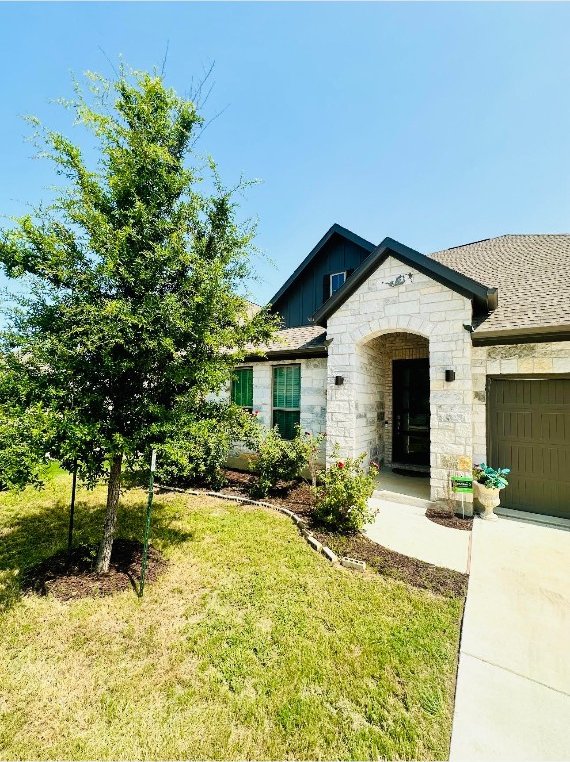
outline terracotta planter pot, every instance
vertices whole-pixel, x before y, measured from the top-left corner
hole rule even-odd
[[[483,507],[484,511],[481,515],[481,518],[488,520],[495,520],[498,518],[494,512],[494,509],[500,505],[500,488],[489,488],[477,482],[474,482],[474,494],[478,501]]]

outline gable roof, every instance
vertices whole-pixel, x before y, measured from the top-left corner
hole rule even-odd
[[[334,223],[287,280],[270,300],[270,304],[274,305],[295,283],[302,274],[316,258],[320,252],[333,236],[338,235],[368,251],[370,254],[375,248],[375,244],[370,242],[338,224]]]
[[[434,261],[450,267],[468,277],[478,277],[488,286],[497,287],[501,293],[497,309],[488,315],[480,315],[475,324],[474,339],[516,335],[561,334],[570,332],[570,234],[523,234],[519,235],[506,235],[483,240],[437,252],[430,256]]]
[[[331,296],[313,316],[313,321],[320,325],[326,325],[326,321],[359,287],[390,256],[413,268],[455,291],[473,300],[477,310],[488,312],[495,309],[497,305],[497,288],[485,285],[471,277],[451,268],[434,258],[430,258],[390,238],[385,238],[345,282],[341,288]]]

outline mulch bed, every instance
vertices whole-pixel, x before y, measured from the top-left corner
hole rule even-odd
[[[97,546],[79,546],[73,549],[69,565],[66,550],[60,551],[27,571],[24,576],[23,591],[43,595],[49,594],[64,601],[88,597],[98,597],[107,596],[128,589],[139,590],[143,546],[138,540],[114,539],[109,572],[105,574],[98,574],[93,571],[97,553]],[[155,580],[166,565],[166,561],[158,550],[149,545],[148,554],[148,564],[145,583],[151,583]]]
[[[468,575],[432,565],[426,562],[403,555],[383,547],[361,533],[345,535],[328,531],[314,524],[312,518],[313,503],[314,499],[309,485],[303,482],[279,483],[263,501],[286,507],[300,517],[318,540],[338,555],[365,561],[368,567],[383,575],[447,597],[463,597],[466,592]],[[255,481],[254,474],[227,469],[225,472],[227,483],[219,492],[226,495],[236,495],[242,497],[250,497],[250,491]],[[473,519],[460,519],[448,512],[443,516],[428,516],[431,520],[459,522],[460,526],[453,523],[444,524],[456,528],[469,529]]]
[[[269,495],[260,500],[285,507],[294,512],[299,516],[309,521],[312,515],[313,504],[314,500],[310,486],[304,482],[289,483],[285,482],[278,482]],[[251,496],[251,489],[255,481],[255,476],[250,473],[236,471],[227,469],[225,472],[227,484],[219,491],[223,494],[236,495],[247,498]]]
[[[468,531],[472,530],[473,522],[473,517],[463,517],[456,514],[452,510],[448,510],[436,508],[428,508],[426,511],[426,517],[435,523],[442,525],[449,528],[464,530]]]
[[[316,530],[311,530],[316,538],[338,555],[365,561],[368,566],[383,575],[447,597],[462,597],[466,594],[468,575],[452,570],[432,565],[428,563],[399,553],[382,546],[360,533],[352,535],[344,535]]]

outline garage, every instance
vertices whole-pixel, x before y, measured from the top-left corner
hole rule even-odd
[[[492,378],[488,379],[487,402],[488,462],[495,467],[510,467],[509,485],[501,495],[501,505],[507,508],[570,519],[570,378]]]

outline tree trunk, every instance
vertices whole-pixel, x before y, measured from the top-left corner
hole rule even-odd
[[[113,456],[111,463],[108,485],[106,512],[103,535],[99,549],[95,569],[97,573],[108,573],[110,561],[116,525],[121,482],[122,452]]]

